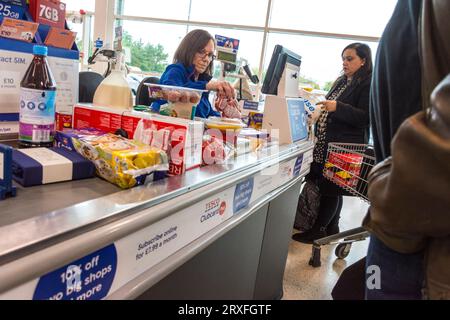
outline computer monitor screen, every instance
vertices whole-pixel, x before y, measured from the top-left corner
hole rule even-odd
[[[291,64],[300,68],[301,62],[301,56],[298,55],[280,45],[276,45],[274,49],[261,91],[263,94],[278,95],[278,88],[280,80],[281,79],[286,66],[286,64]]]

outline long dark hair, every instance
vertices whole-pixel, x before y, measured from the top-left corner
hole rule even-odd
[[[186,67],[192,66],[195,54],[201,52],[211,39],[214,43],[214,39],[210,33],[204,30],[200,29],[196,29],[188,33],[183,39],[177,49],[174,55],[173,63],[182,63]],[[211,61],[205,73],[212,76],[213,72],[213,61]]]
[[[364,64],[361,67],[354,75],[353,77],[356,81],[360,82],[366,79],[372,75],[373,66],[371,50],[369,46],[363,43],[352,43],[345,47],[340,55],[343,56],[345,51],[349,49],[354,49],[357,55],[360,59],[365,60]]]

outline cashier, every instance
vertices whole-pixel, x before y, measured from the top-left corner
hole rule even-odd
[[[212,80],[213,66],[215,47],[215,42],[213,37],[205,30],[197,29],[188,33],[181,42],[176,51],[174,56],[173,63],[167,67],[160,79],[160,84],[167,85],[177,86],[201,90],[216,91],[218,96],[222,98],[232,99],[235,98],[235,91],[231,84],[225,81]],[[209,100],[209,92],[204,92],[197,106],[196,111],[196,116],[202,118],[207,118],[211,116],[220,116],[220,113],[213,109]],[[158,101],[152,104],[152,109],[158,113],[160,106],[165,102]]]

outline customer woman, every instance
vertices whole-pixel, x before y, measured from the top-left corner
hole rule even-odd
[[[363,144],[368,142],[369,134],[369,97],[373,64],[370,49],[366,44],[358,43],[353,43],[344,48],[342,53],[343,69],[343,74],[337,79],[326,97],[326,101],[321,102],[323,111],[316,125],[316,133],[317,139],[313,156],[314,160],[311,167],[311,172],[306,178],[317,181],[320,192],[320,201],[318,217],[312,228],[306,232],[294,234],[292,238],[298,242],[310,243],[317,239],[334,234],[339,233],[339,220],[343,202],[342,189],[325,179],[322,173],[329,143],[334,142]]]
[[[216,81],[212,79],[215,44],[214,38],[205,30],[197,29],[188,33],[181,42],[174,55],[173,63],[166,68],[160,79],[160,84],[165,85],[179,86],[189,88],[212,91],[217,91],[218,96],[223,98],[232,99],[236,96],[232,85],[225,81]],[[210,116],[220,116],[219,112],[213,110],[209,101],[209,92],[203,94],[199,103],[196,109],[196,117],[207,118]],[[152,109],[158,113],[160,106],[166,102],[159,101],[152,104]]]

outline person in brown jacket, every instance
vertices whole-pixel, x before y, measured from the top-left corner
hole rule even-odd
[[[372,234],[367,259],[367,267],[377,265],[381,274],[381,285],[366,288],[367,298],[384,299],[420,298],[437,299],[450,299],[450,36],[450,0],[423,0],[421,4],[420,16],[418,29],[421,78],[422,82],[421,103],[423,110],[406,119],[398,129],[390,146],[382,145],[379,150],[387,150],[393,154],[374,168],[369,178],[369,196],[371,207],[363,223]],[[374,103],[375,115],[383,114],[382,105]],[[378,131],[378,141],[383,141],[383,135]],[[419,283],[421,279],[422,267],[424,283]],[[375,82],[374,86],[384,86],[379,82]]]

